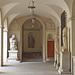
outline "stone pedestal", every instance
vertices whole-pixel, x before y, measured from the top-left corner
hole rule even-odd
[[[17,53],[18,55],[18,50],[10,50],[8,51],[9,53],[8,61],[13,61],[11,62],[16,61],[18,60]]]
[[[73,75],[75,75],[75,56],[73,56]]]
[[[66,73],[64,74],[69,73],[70,73],[70,52],[66,51],[62,52],[60,52],[60,66],[58,72],[61,73]]]

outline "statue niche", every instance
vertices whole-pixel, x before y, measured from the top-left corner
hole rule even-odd
[[[31,31],[28,35],[28,48],[35,48],[35,39],[32,32]]]

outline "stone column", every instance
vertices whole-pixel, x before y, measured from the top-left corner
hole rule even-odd
[[[57,62],[57,36],[55,36],[55,47],[54,58],[54,66],[56,66]]]
[[[0,25],[0,66],[4,65],[3,64],[3,27],[4,26]]]
[[[7,55],[8,45],[7,40],[8,36],[7,33],[8,35],[8,30],[6,29],[4,30],[3,31],[3,63],[4,65],[7,61]]]
[[[7,28],[8,22],[6,17],[3,24],[4,29],[3,27],[3,63],[4,65],[7,61],[7,53],[8,47],[7,44],[8,46],[7,40],[8,42],[8,34],[7,36],[8,31]]]
[[[0,9],[0,66],[4,65],[3,64],[3,31],[2,18],[2,13]]]
[[[56,49],[56,45],[55,43],[55,47],[54,56],[54,66],[56,67],[57,55]]]
[[[59,67],[60,61],[60,57],[59,46],[59,40],[57,36],[57,62],[56,69],[60,68]]]
[[[58,61],[60,61],[60,57],[61,45],[61,25],[59,25],[59,34],[58,38],[59,40],[59,51],[58,55],[59,59]],[[59,63],[60,65],[60,62]]]
[[[44,28],[43,31],[43,38],[42,42],[43,40],[42,45],[43,49],[42,47],[43,53],[43,62],[46,62],[46,33]]]
[[[74,63],[70,65],[73,67],[71,67],[73,74],[74,75],[75,75],[75,16],[73,16],[72,19],[72,23],[71,27],[72,25],[71,31],[72,29],[72,39],[71,37],[72,41],[72,52],[73,59],[72,63]]]
[[[57,62],[56,69],[59,69],[60,63],[60,52],[58,50],[57,55]]]
[[[59,54],[60,56],[59,49],[59,43],[58,39],[59,41],[58,36],[56,36],[55,39],[55,58],[54,67],[55,65],[57,70],[58,69],[60,61],[59,60]]]

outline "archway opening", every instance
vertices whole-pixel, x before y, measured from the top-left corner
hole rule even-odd
[[[54,42],[55,44],[54,40],[52,32],[51,34],[50,32],[47,36],[47,59],[45,60],[52,62],[54,62]]]
[[[53,57],[54,57],[54,40],[52,36],[52,34],[49,34],[47,37],[47,56],[48,58]]]
[[[41,34],[43,34],[42,30],[42,26],[40,22],[37,20],[36,19],[34,23],[33,24],[32,19],[29,19],[25,21],[22,27],[22,46],[23,44],[22,49],[22,56],[23,60],[21,61],[26,62],[38,62],[42,61],[43,58],[42,53],[43,53],[42,48],[42,43],[43,39],[42,41],[43,35]]]

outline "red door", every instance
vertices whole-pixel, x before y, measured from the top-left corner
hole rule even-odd
[[[48,57],[54,57],[54,41],[47,41],[47,46],[48,52],[47,50],[48,54]]]

